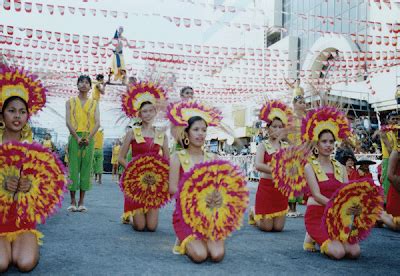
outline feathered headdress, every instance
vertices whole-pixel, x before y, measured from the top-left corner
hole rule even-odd
[[[211,107],[205,105],[199,102],[193,101],[187,101],[185,102],[181,102],[171,103],[167,108],[167,116],[168,118],[174,126],[178,126],[187,127],[188,125],[188,121],[191,117],[198,116],[204,119],[208,126],[218,126],[222,119],[221,113],[218,109]]]
[[[347,118],[345,114],[341,111],[333,107],[324,106],[314,110],[309,111],[306,116],[302,122],[301,133],[303,141],[318,141],[318,137],[321,132],[325,130],[330,130],[333,134],[337,142],[348,138],[351,134],[351,127]]]
[[[274,118],[277,118],[281,120],[284,125],[286,125],[292,120],[293,114],[292,110],[286,105],[282,102],[277,100],[270,100],[272,101],[268,101],[261,107],[259,118],[264,121],[268,123],[268,124],[271,123]]]
[[[15,68],[0,64],[0,110],[1,112],[4,102],[9,98],[15,96],[22,98],[28,105],[28,109],[29,115],[33,115],[39,111],[43,108],[46,102],[46,95],[47,89],[43,85],[41,81],[35,76],[31,74],[23,69]]]
[[[141,104],[148,101],[154,104],[161,102],[166,100],[166,94],[163,88],[159,87],[154,84],[150,82],[139,82],[134,85],[130,86],[128,91],[122,95],[121,100],[122,104],[122,108],[125,113],[129,118],[133,118],[138,116],[138,114]]]

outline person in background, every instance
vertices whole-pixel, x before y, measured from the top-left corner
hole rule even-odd
[[[111,161],[112,167],[112,180],[114,181],[116,175],[116,180],[118,183],[118,167],[119,163],[118,162],[118,158],[121,146],[121,143],[119,139],[116,139],[116,140],[112,149],[112,157]]]
[[[50,133],[46,133],[43,142],[42,140],[42,145],[45,147],[49,149],[53,152],[57,149],[56,148],[54,144],[51,140],[51,138],[52,138]]]
[[[103,151],[104,137],[104,133],[102,128],[100,128],[95,135],[94,140],[95,140],[94,149],[93,171],[95,175],[95,180],[98,184],[102,184],[103,164],[104,158]]]
[[[180,91],[180,94],[181,100],[190,100],[194,98],[194,93],[193,88],[189,86],[187,86],[183,87]]]
[[[80,95],[70,98],[66,103],[66,124],[70,132],[68,147],[69,159],[69,172],[71,183],[68,187],[70,191],[71,203],[67,210],[73,212],[86,212],[87,210],[84,204],[85,193],[91,189],[91,185],[90,176],[93,164],[94,136],[100,126],[100,116],[98,102],[88,97],[88,94],[91,88],[91,81],[90,76],[82,75],[78,78],[77,85]],[[77,206],[75,195],[77,190],[80,190],[80,198]]]
[[[99,73],[96,77],[96,82],[93,89],[92,94],[92,99],[98,101],[99,103],[101,95],[103,95],[105,94],[105,90],[107,83],[105,83],[104,79],[104,75],[100,74]]]

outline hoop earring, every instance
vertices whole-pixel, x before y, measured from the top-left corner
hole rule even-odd
[[[189,137],[185,137],[183,141],[183,144],[186,146],[188,146],[190,142],[188,138]]]
[[[313,150],[313,154],[317,156],[319,153],[319,152],[318,148],[314,147]]]
[[[4,130],[5,128],[5,123],[2,121],[0,121],[0,130]]]

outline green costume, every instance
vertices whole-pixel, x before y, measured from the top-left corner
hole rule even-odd
[[[72,182],[67,188],[71,191],[76,191],[78,190],[87,191],[91,189],[91,183],[90,178],[91,170],[92,166],[89,165],[93,163],[94,143],[93,139],[90,141],[88,146],[79,146],[77,140],[71,136],[69,138],[68,150],[69,156],[69,172],[70,178]],[[87,133],[77,132],[78,137],[84,137],[90,135]]]

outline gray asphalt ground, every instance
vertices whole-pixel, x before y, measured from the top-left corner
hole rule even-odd
[[[121,224],[120,218],[123,208],[123,197],[117,184],[112,182],[110,176],[106,175],[101,186],[96,184],[87,196],[86,205],[90,210],[86,213],[70,213],[66,211],[70,196],[66,195],[62,209],[44,225],[38,227],[44,234],[44,244],[41,248],[39,265],[29,274],[36,275],[200,275],[356,275],[400,275],[400,234],[384,229],[375,228],[369,238],[361,244],[362,252],[361,259],[354,261],[349,260],[333,261],[318,253],[307,253],[301,249],[305,231],[303,218],[292,218],[287,220],[284,233],[264,233],[247,224],[247,214],[241,231],[236,232],[226,241],[226,255],[224,260],[217,264],[208,261],[202,264],[194,264],[185,256],[173,255],[171,251],[175,238],[172,223],[173,203],[161,210],[158,230],[154,233],[141,233],[133,231],[131,226]],[[256,184],[250,184],[252,205],[256,190]],[[10,268],[6,275],[18,275],[16,268]],[[300,206],[300,211],[304,212],[304,207]]]

